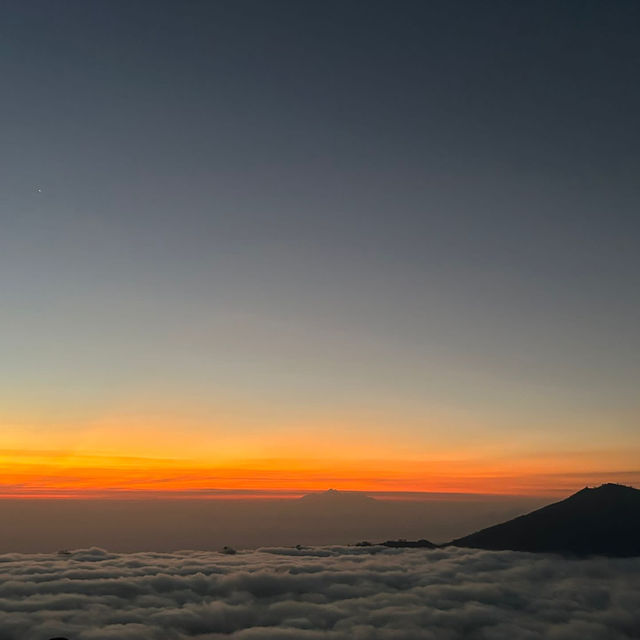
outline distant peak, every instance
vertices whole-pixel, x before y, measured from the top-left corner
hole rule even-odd
[[[596,487],[591,487],[587,486],[573,495],[588,494],[617,494],[637,492],[639,490],[630,486],[614,483],[605,483]]]
[[[306,495],[321,496],[327,496],[360,495],[366,495],[359,492],[347,491],[339,490],[334,488],[330,488],[323,491],[318,492],[314,492]]]
[[[376,502],[375,499],[370,497],[364,493],[353,491],[345,491],[332,488],[321,492],[310,493],[303,496],[300,500],[311,502],[329,502],[333,503],[358,502]]]
[[[619,490],[624,491],[633,490],[631,491],[637,490],[632,487],[627,485],[623,485],[618,483],[605,483],[596,489],[605,490]]]

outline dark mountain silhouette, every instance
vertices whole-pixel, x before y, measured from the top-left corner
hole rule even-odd
[[[342,491],[334,489],[331,489],[318,493],[307,494],[299,499],[299,504],[314,506],[343,507],[366,506],[379,506],[380,502],[360,492],[356,492]]]
[[[416,540],[412,541],[403,539],[399,539],[397,540],[388,540],[380,544],[387,547],[394,548],[426,548],[433,549],[438,546],[425,539]]]
[[[596,488],[585,488],[566,499],[539,509],[530,513],[452,541],[450,545],[495,550],[510,550],[536,552],[554,552],[581,555],[631,556],[640,554],[640,490],[617,484],[605,484]]]

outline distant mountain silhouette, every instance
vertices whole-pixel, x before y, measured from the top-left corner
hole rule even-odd
[[[329,490],[317,493],[308,494],[300,498],[299,503],[310,505],[337,506],[349,506],[376,505],[381,503],[361,492],[342,491],[334,489]]]
[[[388,540],[380,544],[383,546],[394,548],[426,548],[433,549],[438,546],[425,539],[422,539],[413,541],[402,539],[396,540]]]
[[[590,555],[627,556],[640,555],[640,490],[617,484],[605,484],[596,488],[585,488],[570,497],[504,523],[493,526],[452,541],[451,545],[492,550],[509,550],[539,552],[555,552],[579,555]]]

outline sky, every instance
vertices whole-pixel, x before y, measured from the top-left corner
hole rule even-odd
[[[612,480],[640,484],[640,252],[639,5],[635,2],[287,1],[146,2],[6,0],[0,10],[0,495],[6,497],[108,496],[112,494],[235,495],[240,491],[295,495],[330,487],[366,491],[438,491],[550,495]]]

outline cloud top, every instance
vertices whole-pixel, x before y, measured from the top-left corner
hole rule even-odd
[[[620,560],[600,558],[573,560],[551,556],[451,548],[435,550],[321,547],[305,549],[267,548],[230,555],[208,552],[114,554],[95,548],[76,551],[68,555],[32,555],[10,554],[0,556],[0,637],[4,640],[44,640],[60,635],[75,640],[401,640],[533,640],[632,639],[640,626],[640,558]]]

